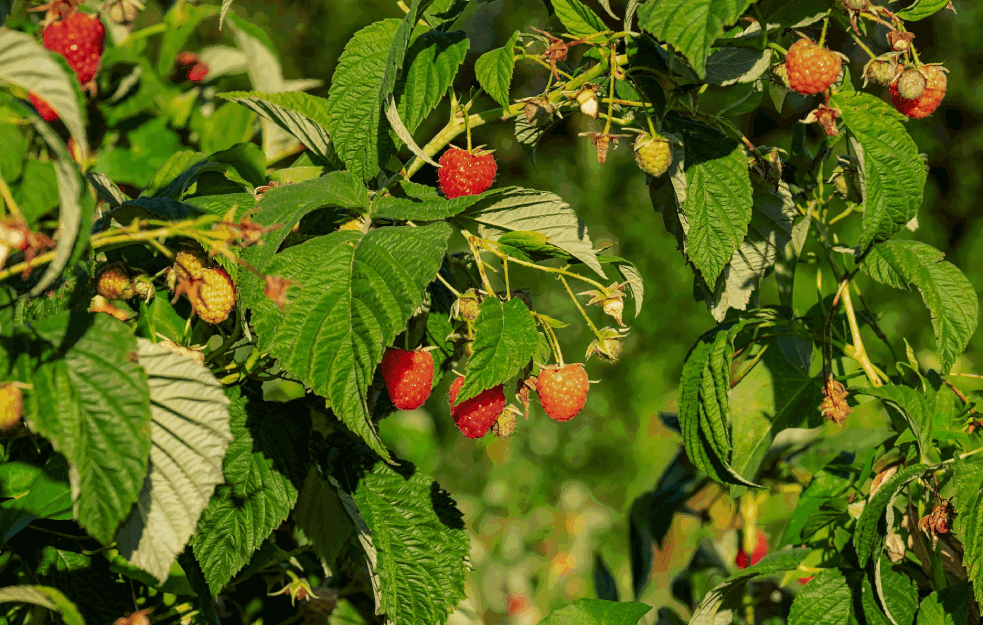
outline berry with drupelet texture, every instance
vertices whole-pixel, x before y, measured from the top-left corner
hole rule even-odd
[[[475,439],[483,437],[496,422],[505,407],[506,403],[503,386],[499,385],[483,391],[474,397],[455,405],[458,395],[466,379],[462,376],[454,380],[449,390],[449,399],[451,414],[462,433],[469,438]]]
[[[913,99],[907,99],[902,95],[900,87],[900,80],[890,86],[892,103],[897,110],[906,116],[912,118],[923,118],[932,114],[940,104],[946,93],[947,81],[943,68],[935,65],[925,65],[917,70],[925,79],[925,85],[920,95]]]
[[[102,268],[99,274],[97,284],[97,292],[102,296],[109,300],[122,300],[131,298],[134,294],[132,287],[132,282],[125,268],[120,263],[110,263]]]
[[[23,431],[22,416],[23,400],[20,388],[15,383],[7,383],[0,386],[0,438],[11,438],[17,436]]]
[[[589,382],[587,374],[582,364],[570,364],[562,367],[555,365],[544,367],[537,380],[537,391],[542,406],[550,418],[559,422],[565,422],[576,416],[582,409],[586,402],[589,390]]]
[[[63,56],[76,74],[80,84],[87,84],[93,79],[99,69],[104,47],[106,31],[104,26],[97,16],[75,11],[62,20],[51,22],[43,31],[44,47]]]
[[[29,101],[34,105],[38,112],[45,121],[50,122],[57,120],[59,117],[58,113],[53,110],[48,102],[33,92],[29,92]]]
[[[786,58],[786,65],[790,87],[801,94],[810,95],[819,93],[830,87],[836,80],[841,72],[842,61],[839,55],[825,48],[821,48],[807,38],[803,38],[793,44],[789,49]]]
[[[400,349],[389,349],[384,356],[381,365],[381,370],[389,396],[396,408],[402,410],[415,410],[424,404],[431,393],[434,373],[434,363],[431,354],[425,351],[408,351]]]
[[[235,288],[231,279],[223,268],[209,268],[202,271],[200,281],[189,293],[189,298],[196,313],[206,322],[216,324],[224,322],[228,317],[235,304]]]
[[[662,176],[672,164],[673,156],[671,144],[661,136],[641,133],[636,140],[634,146],[634,153],[638,167],[648,174],[654,177]]]
[[[452,147],[443,154],[439,161],[438,177],[441,189],[447,198],[451,199],[463,196],[480,194],[489,188],[494,181],[498,167],[491,152],[479,149],[469,151]]]

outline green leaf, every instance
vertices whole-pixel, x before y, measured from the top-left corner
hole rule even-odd
[[[640,619],[651,610],[651,606],[636,602],[626,602],[622,603],[597,599],[580,599],[575,602],[553,612],[540,622],[539,625],[637,625]]]
[[[638,13],[640,28],[652,34],[656,39],[670,44],[687,57],[700,79],[705,78],[707,57],[714,40],[723,34],[724,27],[735,23],[740,16],[753,0],[651,0],[639,8]]]
[[[55,110],[77,144],[83,159],[87,158],[89,148],[85,131],[86,120],[83,102],[76,78],[65,63],[60,62],[29,34],[3,28],[0,32],[0,82],[8,82],[39,95]]]
[[[789,614],[788,625],[848,625],[853,622],[853,609],[852,594],[845,577],[839,569],[824,569],[815,575],[811,581],[801,590],[794,600]]]
[[[546,235],[548,242],[566,251],[602,276],[604,272],[597,259],[585,225],[572,208],[554,193],[512,187],[487,193],[480,201],[458,216],[460,220],[477,224],[480,237],[496,240],[508,232],[523,231],[535,231]]]
[[[877,397],[896,410],[902,416],[914,435],[919,449],[920,457],[922,462],[927,462],[927,456],[932,448],[934,422],[937,417],[942,417],[944,422],[948,422],[948,412],[939,409],[946,407],[939,405],[940,400],[944,402],[945,398],[940,398],[938,393],[930,389],[924,393],[908,387],[889,384],[885,386],[857,389],[856,393]]]
[[[54,455],[42,466],[20,462],[8,462],[0,466],[0,498],[6,499],[0,503],[0,545],[7,542],[22,529],[35,520],[47,518],[58,520],[69,520],[73,518],[73,508],[67,464],[61,456]]]
[[[918,605],[918,591],[913,581],[906,574],[895,571],[887,558],[880,557],[877,566],[875,577],[875,587],[885,613],[890,621],[895,625],[912,625]]]
[[[142,486],[147,469],[150,447],[150,405],[146,376],[142,368],[129,359],[136,353],[136,340],[126,325],[106,315],[88,315],[63,312],[33,324],[33,330],[41,341],[24,338],[16,365],[20,380],[34,385],[25,394],[25,408],[28,424],[66,457],[73,468],[70,472],[76,519],[89,534],[104,544],[112,542],[121,523],[128,516]]]
[[[909,21],[917,21],[930,16],[944,9],[948,6],[950,0],[917,0],[909,6],[903,8],[895,14],[900,18]]]
[[[864,568],[870,559],[879,552],[887,532],[886,515],[893,517],[893,501],[900,491],[910,482],[919,477],[929,469],[928,465],[919,464],[908,466],[900,470],[888,480],[882,484],[877,492],[866,504],[858,521],[853,540],[859,563]]]
[[[267,164],[265,156],[259,147],[251,143],[237,143],[226,149],[211,154],[205,159],[212,163],[229,165],[232,171],[226,171],[224,176],[244,186],[248,184],[250,189],[264,185],[266,181],[266,174]]]
[[[536,345],[536,325],[526,305],[516,297],[503,304],[497,297],[488,297],[480,304],[478,317],[474,324],[475,336],[472,355],[468,360],[464,384],[458,393],[457,404],[472,398],[485,390],[496,386],[516,377],[532,358]]]
[[[297,405],[268,402],[239,395],[235,390],[229,407],[232,441],[228,446],[224,461],[225,484],[218,486],[208,506],[202,514],[191,542],[195,557],[200,564],[212,595],[217,594],[247,562],[264,541],[288,516],[295,503],[307,471],[310,424],[306,410]]]
[[[183,50],[188,39],[201,22],[208,17],[215,15],[218,11],[218,7],[187,5],[182,3],[173,5],[163,17],[163,24],[167,26],[161,41],[157,65],[157,74],[165,77],[171,74],[174,68],[177,56]],[[227,10],[222,11],[223,15]]]
[[[918,612],[917,625],[966,625],[969,615],[972,594],[968,582],[964,582],[945,588],[939,592],[934,591],[922,600]]]
[[[165,190],[171,187],[196,165],[201,162],[203,154],[188,150],[184,150],[172,154],[153,176],[147,184],[141,193],[141,197],[156,197],[164,195],[171,196]],[[183,187],[183,184],[177,186]]]
[[[708,306],[718,322],[722,322],[729,309],[747,310],[764,277],[768,275],[792,238],[794,218],[797,214],[787,183],[781,182],[778,191],[774,192],[758,187],[754,189],[754,205],[747,236],[733,253],[729,262],[718,277],[714,291],[707,299]]]
[[[977,326],[979,305],[973,286],[959,269],[944,259],[943,253],[924,243],[898,240],[884,242],[871,249],[861,266],[862,270],[876,281],[901,289],[918,288],[930,312],[937,340],[943,372],[948,372],[958,356],[965,349]]]
[[[829,464],[813,475],[810,482],[800,495],[795,508],[790,517],[779,544],[781,548],[790,544],[799,544],[804,542],[812,536],[804,531],[812,516],[817,514],[824,505],[835,500],[840,495],[855,481],[849,466],[834,462]]]
[[[433,221],[446,219],[459,214],[490,194],[490,191],[483,194],[446,199],[438,197],[419,200],[412,198],[400,198],[392,196],[386,196],[373,201],[369,213],[372,218],[420,221]]]
[[[840,110],[842,120],[850,132],[850,143],[859,158],[861,171],[861,189],[864,200],[864,212],[859,247],[864,251],[873,243],[886,240],[899,231],[915,216],[920,205],[926,180],[926,171],[920,159],[917,146],[900,121],[903,117],[888,104],[874,95],[862,92],[848,92],[840,91],[831,98],[830,106]]]
[[[442,99],[452,85],[459,67],[466,57],[469,47],[469,41],[465,33],[458,31],[447,33],[432,31],[423,34],[413,39],[406,54],[406,59],[403,74],[396,84],[393,92],[398,103],[397,110],[408,131],[413,133]]]
[[[340,231],[308,241],[279,253],[266,268],[267,273],[285,278],[293,283],[288,292],[288,303],[282,311],[271,300],[260,298],[254,302],[254,320],[260,348],[280,359],[284,367],[319,394],[328,398],[336,415],[385,459],[390,457],[373,424],[367,400],[368,389],[383,351],[404,328],[413,311],[422,303],[425,287],[434,279],[443,257],[451,230],[447,224],[437,223],[429,226],[380,228],[367,233]]]
[[[579,38],[607,30],[606,24],[588,7],[578,0],[552,0],[554,11],[568,33]]]
[[[338,494],[337,489],[326,479],[322,477],[315,468],[311,468],[298,497],[297,504],[291,516],[297,525],[311,542],[318,557],[325,559],[329,566],[333,567],[337,557],[355,529]]]
[[[470,0],[436,0],[431,2],[423,13],[422,20],[429,24],[433,30],[444,31],[453,26],[456,21],[468,7]]]
[[[763,75],[770,68],[772,55],[770,50],[760,51],[749,48],[728,47],[719,49],[708,57],[706,72],[706,82],[713,85],[726,86],[736,84],[753,82]]]
[[[730,597],[743,591],[746,582],[754,577],[761,575],[770,575],[782,572],[796,570],[812,550],[805,548],[783,550],[766,555],[759,563],[739,572],[714,588],[705,595],[691,617],[688,625],[713,625],[720,609]]]
[[[32,604],[40,606],[58,613],[67,625],[85,625],[85,622],[78,609],[61,591],[55,588],[44,586],[34,586],[22,585],[20,586],[9,586],[5,588],[0,588],[0,604],[15,602]]]
[[[510,88],[514,70],[514,49],[518,41],[520,31],[515,31],[504,47],[495,49],[485,53],[476,61],[474,66],[476,78],[483,89],[498,103],[505,108],[511,105]]]
[[[9,15],[11,11],[13,0],[0,0],[0,26],[3,26],[5,21]]]
[[[745,237],[752,214],[752,188],[748,171],[748,163],[742,147],[717,130],[705,125],[676,119],[672,128],[681,134],[685,147],[685,190],[676,188],[677,197],[681,200],[682,214],[686,221],[685,253],[709,286],[715,284],[719,275]]]
[[[194,532],[201,514],[208,504],[216,485],[223,482],[222,461],[232,436],[229,427],[228,399],[224,395],[222,386],[211,372],[187,356],[171,352],[145,339],[138,339],[138,362],[147,371],[152,416],[150,468],[134,514],[121,530],[117,541],[120,552],[132,564],[150,573],[161,583],[167,580],[172,566]]]
[[[332,474],[339,486],[342,502],[359,530],[358,535],[367,556],[371,571],[378,575],[377,608],[396,624],[420,624],[443,623],[465,596],[466,561],[470,548],[462,514],[449,494],[434,479],[420,473],[412,464],[403,461],[391,467],[360,445],[351,443],[346,435],[331,438]]]
[[[964,547],[963,564],[972,583],[976,601],[983,604],[983,461],[964,459],[956,462],[954,466],[954,477],[952,483],[955,491],[954,506],[958,512],[954,525],[954,531],[960,536]]]

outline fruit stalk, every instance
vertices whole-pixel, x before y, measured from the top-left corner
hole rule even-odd
[[[563,284],[571,298],[596,337],[600,340],[604,340],[604,338],[594,324],[582,306],[574,293],[565,278],[562,275],[558,277]]]
[[[882,382],[873,364],[866,353],[853,305],[850,293],[849,281],[846,287],[842,291],[842,298],[848,321],[850,328],[853,341],[854,352],[852,356],[863,368],[869,380],[874,387],[882,386]]]

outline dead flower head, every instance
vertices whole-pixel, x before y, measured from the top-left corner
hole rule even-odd
[[[609,134],[594,132],[588,132],[580,133],[580,136],[588,136],[597,150],[597,154],[598,162],[602,164],[605,163],[608,150],[613,147],[617,147],[619,138],[626,138],[631,135],[615,134]]]
[[[846,420],[852,410],[847,403],[847,398],[849,394],[843,384],[836,381],[831,374],[823,388],[823,393],[825,397],[819,408],[825,418],[839,424]]]

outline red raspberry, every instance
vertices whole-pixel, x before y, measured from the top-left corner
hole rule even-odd
[[[499,385],[485,390],[476,396],[455,406],[456,399],[466,379],[462,376],[454,380],[449,391],[449,399],[451,414],[462,433],[469,438],[475,439],[483,437],[495,423],[505,407],[506,403],[503,386]]]
[[[104,48],[106,30],[97,16],[74,11],[63,20],[52,22],[43,31],[44,47],[63,56],[75,72],[80,83],[84,85],[92,80],[98,71]]]
[[[589,381],[585,370],[582,364],[572,364],[562,367],[554,365],[545,367],[538,377],[537,390],[541,404],[549,417],[555,421],[562,422],[568,421],[577,415],[585,405],[589,389]]]
[[[188,79],[193,82],[198,82],[204,79],[208,74],[210,70],[209,65],[199,62],[192,66],[188,73]]]
[[[498,167],[491,152],[477,149],[470,152],[457,148],[451,148],[442,155],[439,161],[438,177],[441,189],[448,199],[470,195],[480,194],[489,188],[494,181]]]
[[[739,570],[743,570],[758,563],[768,552],[767,535],[759,528],[757,528],[757,539],[755,548],[751,555],[750,560],[743,546],[739,547],[735,562]]]
[[[228,317],[235,303],[235,287],[229,275],[221,268],[210,268],[202,271],[201,282],[189,294],[189,298],[196,313],[208,323],[217,324],[224,322]]]
[[[786,65],[790,87],[801,94],[811,95],[824,91],[834,83],[840,74],[842,63],[841,58],[835,53],[825,48],[821,48],[809,39],[803,38],[793,44],[789,49],[786,59]]]
[[[384,356],[381,365],[381,369],[390,398],[395,406],[401,410],[415,410],[424,404],[431,393],[434,373],[434,362],[430,353],[423,351],[407,351],[399,349],[389,349]]]
[[[920,68],[919,70],[925,78],[925,86],[920,96],[915,99],[906,99],[901,96],[897,80],[890,85],[892,103],[897,110],[906,116],[912,118],[923,118],[932,114],[937,108],[946,94],[947,80],[943,69],[938,66],[927,65]]]
[[[184,51],[177,54],[176,63],[182,67],[192,67],[200,62],[199,56],[193,52]]]
[[[30,102],[34,105],[38,112],[45,121],[51,122],[59,119],[59,115],[51,108],[47,101],[32,92],[29,95]]]

